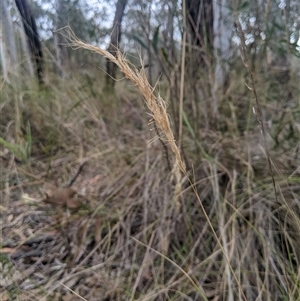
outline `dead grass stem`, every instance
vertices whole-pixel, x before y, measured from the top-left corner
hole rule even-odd
[[[70,46],[74,48],[83,48],[99,54],[110,60],[112,62],[116,64],[125,76],[127,78],[133,82],[139,89],[145,100],[146,104],[157,127],[162,132],[175,156],[175,165],[178,165],[181,171],[185,174],[186,170],[185,164],[182,159],[179,149],[176,143],[170,123],[166,108],[167,106],[165,102],[159,94],[155,96],[153,88],[149,84],[143,65],[143,61],[141,59],[141,64],[142,68],[139,70],[128,62],[117,48],[115,56],[106,50],[100,48],[86,43],[80,40],[70,32]]]

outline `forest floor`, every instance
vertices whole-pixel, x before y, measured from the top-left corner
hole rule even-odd
[[[137,89],[127,80],[118,82],[115,94],[105,94],[97,73],[80,74],[61,82],[50,78],[44,91],[30,87],[17,93],[8,86],[3,88],[1,100],[1,135],[2,146],[0,155],[1,173],[1,219],[2,233],[0,255],[0,300],[59,300],[63,301],[96,300],[300,300],[299,252],[300,214],[300,177],[299,122],[289,118],[274,139],[268,137],[274,177],[270,172],[259,123],[246,133],[233,127],[228,130],[204,128],[195,135],[201,138],[200,143],[191,132],[189,123],[185,125],[182,143],[189,169],[185,175],[175,174],[171,150],[166,139],[163,144],[158,138],[152,119]],[[78,172],[72,188],[78,192],[76,196],[57,197],[51,204],[44,201],[67,186]]]

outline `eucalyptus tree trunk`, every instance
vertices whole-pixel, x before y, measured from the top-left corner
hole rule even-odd
[[[27,37],[32,57],[35,62],[37,76],[40,84],[44,83],[43,82],[43,55],[42,48],[37,29],[36,23],[29,5],[27,0],[15,0],[15,2],[22,18],[25,33]]]
[[[8,6],[7,0],[0,0],[1,31],[0,35],[1,37],[1,55],[3,74],[5,80],[10,81],[10,76],[16,77],[17,73],[17,60],[16,45],[14,32],[12,24],[11,15]]]
[[[7,53],[5,44],[3,34],[3,25],[1,21],[0,28],[0,58],[1,66],[3,77],[5,81],[8,81],[8,68],[7,63],[8,57],[7,59],[8,54]]]
[[[111,35],[110,43],[107,50],[111,53],[111,54],[116,55],[116,46],[117,48],[121,39],[121,25],[124,14],[124,13],[128,0],[118,0],[116,5],[116,9],[113,24],[113,29]],[[107,60],[106,65],[106,69],[107,73],[106,80],[107,88],[110,88],[109,89],[114,87],[114,80],[116,76],[116,68],[115,64]]]
[[[21,46],[23,50],[23,53],[22,62],[24,59],[25,63],[25,69],[27,73],[28,74],[29,74],[31,78],[34,78],[35,74],[35,73],[32,60],[31,57],[31,53],[27,39],[24,28],[23,23],[22,23],[18,31],[19,36],[20,34]]]
[[[214,61],[213,48],[213,40],[214,36],[213,25],[214,20],[213,7],[213,1],[209,0],[184,0],[186,3],[186,18],[188,27],[187,30],[187,38],[188,44],[186,66],[187,73],[189,77],[189,86],[190,99],[192,99],[194,127],[197,132],[200,126],[199,122],[204,118],[206,129],[211,123],[215,124],[214,120],[218,114],[218,104],[214,88],[214,69],[213,65]],[[203,103],[205,99],[211,99],[210,103]],[[213,118],[208,118],[208,116],[212,116]]]
[[[215,90],[221,87],[225,84],[227,73],[229,69],[229,61],[232,56],[233,52],[232,45],[233,27],[234,23],[233,16],[228,6],[228,1],[224,0],[215,0],[214,3],[214,21],[213,25],[214,29],[214,47],[215,69]]]
[[[201,64],[201,67],[206,68],[208,63],[212,60],[213,40],[213,22],[214,18],[213,11],[213,1],[209,0],[186,0],[187,17],[187,21],[189,25],[190,29],[191,41],[193,47],[197,53],[192,60],[195,66],[195,59]],[[196,66],[199,67],[199,65]]]
[[[67,4],[65,0],[56,0],[55,4],[56,8],[56,23],[55,25],[56,31],[54,34],[54,41],[56,53],[57,65],[60,74],[63,76],[65,75],[65,69],[67,69],[69,65],[69,59],[68,52],[66,47],[67,43],[66,39],[63,34],[62,29],[64,28],[68,25],[68,21],[67,17],[68,15],[68,11]]]

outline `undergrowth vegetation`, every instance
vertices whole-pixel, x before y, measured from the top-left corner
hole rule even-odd
[[[250,70],[241,65],[229,71],[230,84],[216,92],[219,105],[218,116],[213,116],[210,107],[211,99],[197,98],[198,105],[193,102],[192,92],[186,91],[182,111],[171,97],[172,93],[162,80],[153,91],[147,81],[144,69],[138,70],[130,66],[120,54],[115,61],[127,79],[119,80],[113,94],[104,92],[104,72],[91,66],[85,70],[71,70],[64,80],[49,71],[46,75],[45,86],[41,91],[32,82],[17,88],[6,83],[2,83],[0,132],[1,154],[2,241],[0,263],[2,278],[1,300],[230,300],[300,300],[300,210],[300,107],[299,76],[291,71],[289,80],[282,83],[277,75]],[[43,203],[45,194],[66,186],[83,162],[87,162],[73,185],[78,192],[82,206],[76,211]],[[182,138],[177,142],[176,117],[172,112],[182,113]],[[84,47],[108,57],[107,53],[78,41],[76,46]],[[202,86],[209,85],[208,78],[202,78]]]

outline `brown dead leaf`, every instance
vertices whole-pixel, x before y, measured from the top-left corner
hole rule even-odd
[[[59,207],[65,207],[69,209],[77,209],[81,206],[80,205],[79,201],[74,198],[77,193],[74,189],[70,188],[66,188],[58,190],[57,190],[50,196],[47,195],[45,199],[42,201],[48,204],[55,205]]]
[[[76,199],[72,198],[68,198],[66,201],[66,207],[69,209],[78,209],[80,206],[80,204]]]
[[[0,249],[0,253],[12,253],[16,252],[16,249],[14,248],[5,247]]]
[[[101,180],[102,176],[103,175],[97,175],[88,181],[91,183],[88,183],[92,186],[96,185]]]
[[[7,218],[7,222],[10,223],[13,221],[14,217],[13,213],[12,215],[11,213]]]
[[[9,297],[8,293],[4,293],[3,295],[0,295],[2,301],[6,301],[10,300],[10,295]]]

